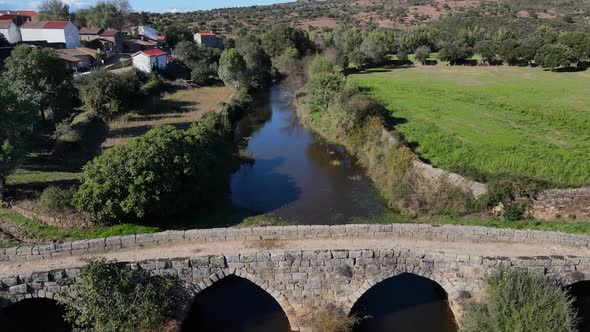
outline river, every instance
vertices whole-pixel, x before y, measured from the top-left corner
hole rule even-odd
[[[341,224],[364,218],[376,217],[389,210],[353,157],[340,146],[329,144],[302,126],[285,91],[285,86],[278,85],[271,88],[269,94],[259,97],[252,114],[246,117],[238,126],[238,132],[247,136],[247,154],[253,159],[253,163],[245,163],[231,178],[231,200],[233,205],[254,215],[271,213],[276,218],[304,224]]]

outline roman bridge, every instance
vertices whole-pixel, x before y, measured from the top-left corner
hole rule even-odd
[[[482,296],[484,277],[500,268],[525,269],[545,276],[564,286],[590,279],[590,236],[537,231],[514,230],[463,226],[445,226],[410,224],[379,225],[297,226],[248,228],[231,228],[177,231],[13,248],[0,249],[0,307],[6,307],[25,299],[38,298],[53,298],[59,292],[75,292],[76,281],[86,260],[101,257],[155,273],[177,276],[189,295],[177,316],[182,320],[196,295],[227,276],[241,277],[257,285],[273,297],[284,311],[293,331],[303,330],[300,322],[315,308],[333,305],[348,311],[367,290],[385,280],[408,273],[432,280],[444,290],[455,317],[459,320],[466,305]]]

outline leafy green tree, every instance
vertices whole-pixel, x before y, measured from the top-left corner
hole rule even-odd
[[[439,51],[438,56],[442,61],[448,61],[451,65],[455,65],[467,59],[473,55],[473,53],[467,45],[461,41],[453,41],[455,42],[446,43]]]
[[[309,67],[308,72],[309,79],[307,86],[308,101],[315,110],[325,110],[339,93],[345,85],[346,81],[345,78],[325,56],[317,56],[312,62]]]
[[[81,83],[80,92],[80,96],[85,110],[90,112],[96,116],[107,119],[120,112],[140,95],[140,91],[143,78],[141,73],[136,70],[129,71],[122,74],[117,74],[104,70],[98,70],[85,77]]]
[[[165,275],[152,275],[147,271],[140,269],[134,270],[129,267],[107,262],[103,260],[90,262],[82,268],[78,282],[79,288],[75,298],[61,293],[57,299],[66,309],[65,319],[78,328],[101,332],[132,331],[139,329],[154,329],[162,326],[174,318],[177,299],[181,295],[177,282],[173,277]]]
[[[102,154],[86,165],[80,180],[81,184],[74,197],[73,204],[78,210],[89,212],[95,222],[112,223],[124,220],[139,219],[149,216],[167,216],[183,211],[188,208],[194,209],[203,208],[208,201],[224,188],[221,182],[224,167],[217,156],[211,152],[216,143],[214,127],[206,127],[201,122],[186,132],[170,126],[156,127],[141,137],[132,139],[128,144],[116,147]]]
[[[388,44],[387,36],[383,31],[374,30],[376,31],[369,32],[360,45],[360,49],[363,54],[365,59],[372,63],[379,63],[384,61],[388,52],[390,48]]]
[[[559,40],[560,43],[569,47],[572,51],[575,57],[579,60],[583,60],[590,59],[590,33],[582,32],[569,32],[562,35]]]
[[[521,57],[521,50],[520,48],[521,44],[515,39],[505,39],[497,44],[496,49],[499,57],[504,61],[510,65],[516,65],[520,61]]]
[[[286,49],[291,48],[297,49],[300,55],[304,55],[308,50],[312,48],[312,44],[306,31],[294,28],[286,24],[277,24],[272,27],[270,31],[263,35],[262,40],[262,45],[267,54],[268,54],[272,57],[277,57],[283,54]]]
[[[211,85],[213,81],[213,77],[217,75],[217,71],[214,67],[209,64],[203,62],[199,62],[194,65],[191,71],[191,78],[197,85],[202,86],[206,86]]]
[[[560,44],[549,44],[542,47],[537,53],[535,58],[535,62],[545,68],[549,68],[553,70],[560,67],[566,67],[570,65],[575,59],[574,55],[570,48],[564,45]]]
[[[459,30],[459,34],[458,37],[464,41],[466,45],[470,47],[474,47],[476,43],[482,40],[483,40],[485,32],[483,29],[478,26],[473,26],[475,27],[466,27]]]
[[[360,29],[356,28],[346,29],[347,28],[342,28],[335,31],[335,44],[344,61],[343,62],[346,66],[350,63],[360,66],[364,65],[367,57],[361,49],[361,46],[364,40],[364,34]]]
[[[3,198],[3,193],[6,183],[6,177],[18,164],[21,159],[28,151],[32,138],[32,126],[35,121],[37,111],[28,104],[19,100],[13,92],[6,88],[6,83],[0,86],[0,185],[0,202]]]
[[[482,60],[488,63],[491,63],[496,57],[496,51],[494,43],[490,40],[482,40],[477,43],[476,44],[474,48],[474,53],[478,54],[481,56]]]
[[[184,41],[193,41],[193,33],[188,29],[184,26],[179,24],[175,24],[170,26],[165,30],[166,42],[170,47],[175,48],[178,43]]]
[[[415,56],[416,60],[421,62],[424,65],[429,57],[431,53],[431,51],[429,47],[427,46],[421,46],[416,49]]]
[[[121,23],[123,20],[121,16],[122,15],[118,10],[117,6],[113,2],[109,1],[98,1],[96,5],[89,8],[85,18],[87,23],[89,26],[106,28],[121,29],[122,27]]]
[[[72,76],[67,72],[64,64],[59,58],[54,50],[47,48],[33,48],[25,46],[17,46],[6,61],[6,69],[3,75],[3,83],[18,97],[19,101],[29,103],[40,114],[42,119],[46,121],[48,113],[52,114],[55,119],[61,118],[63,114],[70,111],[73,93]]]
[[[249,85],[256,87],[261,87],[270,83],[272,79],[271,76],[272,62],[270,57],[263,48],[259,39],[254,34],[250,34],[236,40],[236,48],[243,58],[246,64],[249,79],[250,79]],[[296,48],[290,48],[287,50],[292,50]],[[287,51],[286,49],[283,53]]]
[[[248,87],[248,70],[247,65],[243,57],[238,50],[234,48],[225,51],[221,54],[219,66],[219,77],[223,80],[226,85],[239,89]]]
[[[431,28],[412,28],[404,33],[401,38],[400,43],[400,48],[407,53],[414,53],[417,48],[421,46],[427,46],[431,48],[431,50],[435,50],[440,38],[440,33],[437,29]]]
[[[576,313],[572,304],[572,300],[563,289],[548,281],[541,276],[518,270],[509,270],[495,273],[486,280],[487,285],[483,304],[475,305],[466,312],[460,332],[478,332],[482,331],[493,332],[572,332],[576,331]]]
[[[59,21],[64,20],[68,20],[70,17],[69,5],[59,0],[44,0],[39,6],[39,12],[38,19],[42,21],[48,21],[57,20]]]
[[[534,60],[537,53],[545,44],[545,40],[542,38],[537,36],[533,36],[524,40],[519,46],[517,51],[518,55],[521,59],[525,61],[530,62]]]

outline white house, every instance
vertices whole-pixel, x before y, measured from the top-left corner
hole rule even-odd
[[[21,31],[22,41],[25,42],[44,41],[48,43],[62,43],[66,45],[66,48],[76,48],[80,46],[80,42],[79,31],[74,24],[68,21],[48,21],[46,22],[28,22],[21,26]]]
[[[9,19],[7,20],[0,20],[0,34],[2,34],[6,39],[9,43],[13,44],[17,43],[21,41],[21,35],[20,30],[13,20]]]
[[[138,26],[133,28],[132,29],[132,33],[152,40],[157,40],[157,38],[158,34],[156,30],[148,26]]]
[[[197,43],[199,45],[203,45],[207,47],[214,48],[222,49],[224,48],[224,44],[223,39],[219,38],[215,33],[211,32],[199,32],[194,35],[194,39]]]
[[[165,69],[167,65],[168,57],[168,53],[156,48],[152,48],[154,49],[150,49],[138,52],[132,55],[133,62],[133,66],[139,70],[143,72],[150,73],[153,68]]]

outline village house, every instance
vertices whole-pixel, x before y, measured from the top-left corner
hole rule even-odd
[[[154,48],[158,46],[158,43],[154,41],[145,41],[136,39],[134,40],[125,40],[124,43],[124,52],[131,53],[136,53],[140,51],[149,49]]]
[[[21,28],[22,41],[26,43],[29,42],[45,42],[49,44],[63,45],[67,48],[75,48],[80,46],[80,40],[78,28],[68,21],[47,21],[45,22],[26,22]]]
[[[13,44],[20,42],[22,40],[20,31],[19,27],[15,24],[13,20],[9,19],[3,19],[5,20],[0,20],[0,32],[8,42],[8,43]]]
[[[106,30],[100,34],[100,39],[111,43],[114,48],[109,51],[116,52],[122,52],[124,47],[124,43],[125,39],[121,31],[117,30]]]
[[[138,52],[132,55],[133,62],[133,66],[142,72],[149,73],[155,68],[161,69],[165,69],[167,65],[168,61],[168,53],[156,48],[152,48],[154,49],[150,49]]]
[[[77,47],[79,48],[61,49],[56,50],[58,55],[65,63],[67,68],[78,71],[79,70],[90,69],[94,67],[98,64],[98,57],[99,51],[84,47]]]
[[[26,17],[26,21],[34,21],[37,15],[37,12],[28,10],[0,10],[0,15],[12,15]],[[16,22],[15,22],[18,26],[23,25]]]
[[[81,27],[79,31],[80,40],[83,41],[92,41],[96,39],[100,38],[100,34],[104,33],[104,29],[100,28],[93,28]]]
[[[224,48],[224,44],[223,39],[219,38],[215,33],[211,32],[199,32],[194,35],[194,39],[198,44],[199,45],[203,45],[207,47],[213,48],[222,49]]]
[[[156,30],[148,26],[137,26],[131,28],[131,34],[134,35],[141,37],[142,39],[157,40],[157,38],[158,34]]]

